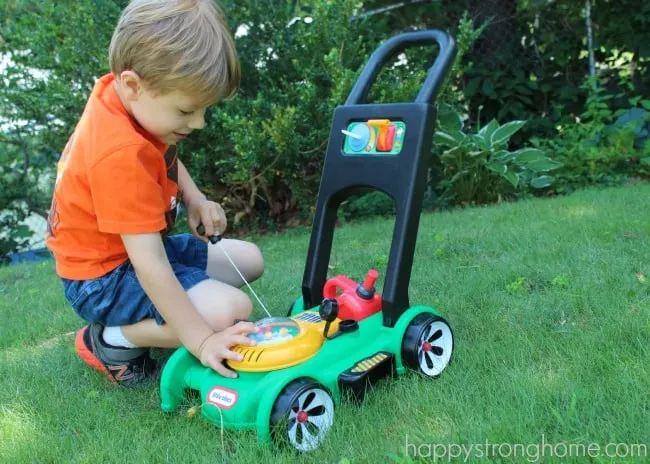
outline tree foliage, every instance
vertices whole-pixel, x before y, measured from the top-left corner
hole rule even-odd
[[[237,42],[243,73],[242,88],[235,98],[220,103],[209,110],[206,128],[181,144],[180,155],[202,189],[212,198],[223,203],[234,229],[283,227],[310,219],[335,106],[343,103],[370,54],[384,39],[403,31],[428,28],[448,30],[458,39],[460,53],[439,101],[458,115],[467,138],[456,142],[469,150],[455,149],[453,145],[433,147],[430,193],[444,201],[482,202],[453,191],[460,159],[450,158],[449,152],[466,155],[489,120],[502,127],[513,121],[526,121],[509,141],[508,154],[525,148],[533,135],[537,147],[550,150],[543,157],[571,153],[571,159],[563,157],[563,179],[573,179],[566,169],[583,172],[594,152],[584,149],[568,130],[593,102],[594,89],[584,85],[588,71],[583,0],[556,2],[544,0],[453,0],[398,2],[391,0],[294,0],[288,1],[222,0],[222,5]],[[6,0],[0,4],[0,55],[6,64],[0,83],[1,147],[0,228],[6,232],[0,246],[0,256],[18,245],[24,232],[18,226],[27,213],[48,213],[55,163],[80,114],[95,80],[108,71],[107,48],[120,12],[129,0]],[[642,0],[602,0],[594,3],[592,10],[598,71],[597,88],[613,98],[600,100],[612,114],[641,103],[634,95],[649,94],[650,76],[650,4]],[[381,72],[367,99],[369,103],[413,100],[437,51],[433,46],[409,50]],[[521,166],[516,171],[527,182],[492,182],[504,169],[487,161],[475,164],[467,178],[484,179],[487,184],[475,189],[488,201],[529,192],[529,188],[544,185],[543,193],[554,190]],[[386,209],[373,198],[369,208],[354,206],[354,200],[345,205],[348,214]],[[571,147],[543,142],[554,137]],[[487,150],[483,159],[487,160],[495,154]],[[447,131],[441,120],[438,130]]]

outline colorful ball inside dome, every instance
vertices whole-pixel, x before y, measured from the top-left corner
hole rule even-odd
[[[292,319],[285,317],[271,317],[260,320],[256,324],[258,331],[247,335],[250,338],[256,341],[256,346],[281,343],[292,339],[299,334],[300,330],[299,325]]]

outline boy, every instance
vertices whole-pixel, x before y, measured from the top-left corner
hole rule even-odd
[[[206,236],[223,233],[228,223],[220,204],[205,199],[176,155],[176,144],[195,130],[203,128],[206,107],[234,94],[240,83],[240,70],[235,44],[216,6],[209,0],[134,0],[125,8],[115,30],[109,49],[111,73],[98,79],[79,122],[60,158],[48,225],[47,243],[55,258],[57,273],[62,279],[66,297],[78,315],[89,323],[76,334],[75,350],[87,364],[106,375],[111,382],[131,386],[153,374],[155,365],[149,355],[148,347],[174,348],[183,345],[205,365],[230,378],[236,375],[222,364],[225,359],[242,359],[229,349],[235,344],[254,344],[243,333],[256,330],[252,322],[234,322],[248,319],[253,304],[240,288],[244,283],[219,247],[208,243]],[[226,239],[220,241],[248,282],[260,278],[264,263],[259,248],[248,242]],[[205,236],[187,234],[168,236],[179,200],[186,206],[190,229],[195,232],[199,224],[204,224]]]

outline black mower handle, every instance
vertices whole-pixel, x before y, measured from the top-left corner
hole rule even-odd
[[[435,100],[446,75],[456,56],[457,48],[455,41],[448,33],[438,30],[426,30],[428,31],[409,32],[398,35],[386,41],[372,54],[361,75],[355,84],[345,104],[350,105],[361,104],[382,67],[386,62],[396,54],[412,46],[419,46],[437,43],[440,47],[439,53],[428,73],[427,77],[416,99],[416,103],[423,103],[432,104]]]
[[[208,237],[208,239],[212,244],[216,244],[217,243],[222,239],[221,235],[216,234]],[[200,235],[205,235],[205,228],[202,223],[199,223],[196,229],[197,233]]]

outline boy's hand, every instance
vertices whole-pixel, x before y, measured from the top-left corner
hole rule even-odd
[[[188,215],[188,222],[190,229],[195,236],[203,241],[207,241],[209,236],[216,235],[222,235],[227,226],[227,220],[223,209],[218,203],[205,199],[201,199],[187,205]],[[203,224],[205,231],[205,235],[199,235],[196,230],[199,224]]]
[[[235,345],[255,346],[255,341],[245,336],[244,333],[256,332],[257,328],[253,322],[240,322],[220,332],[215,333],[204,340],[198,350],[197,356],[203,365],[211,368],[225,377],[236,378],[237,374],[223,365],[222,361],[228,359],[236,361],[241,361],[244,356],[229,349]]]

